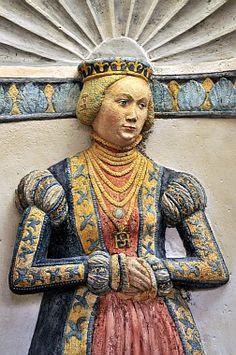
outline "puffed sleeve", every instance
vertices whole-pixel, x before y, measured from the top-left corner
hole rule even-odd
[[[29,206],[36,206],[48,215],[53,225],[60,225],[64,220],[65,222],[68,212],[68,207],[66,199],[65,192],[61,185],[52,174],[49,170],[36,170],[31,172],[21,179],[21,180],[16,191],[16,205],[19,211],[21,212]]]
[[[183,173],[178,173],[172,178],[170,180],[162,196],[161,203],[163,212],[167,226],[171,227],[175,227],[179,223],[187,217],[198,211],[205,209],[207,202],[205,191],[200,183],[196,178],[189,174]]]
[[[228,271],[205,214],[206,200],[206,196],[203,188],[197,179],[191,175],[184,173],[176,173],[170,178],[162,196],[161,205],[162,212],[167,226],[172,227],[176,227],[183,241],[186,251],[187,256],[183,258],[167,258],[162,260],[169,272],[172,280],[176,284],[181,284],[188,285],[192,287],[211,287],[220,285],[226,283],[229,278]]]
[[[48,251],[53,230],[61,228],[65,225],[68,213],[68,207],[65,192],[63,188],[49,170],[39,170],[31,172],[21,179],[16,192],[16,205],[21,212],[24,211],[22,219],[18,229],[17,237],[14,250],[12,263],[9,280],[11,290],[16,293],[27,293],[43,291],[48,288],[70,286],[85,283],[87,272],[87,262],[86,257],[82,256],[71,258],[61,258],[55,259],[48,257]]]

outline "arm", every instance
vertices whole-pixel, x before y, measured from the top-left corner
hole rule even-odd
[[[188,285],[191,287],[212,287],[221,285],[227,282],[229,278],[228,271],[205,214],[206,198],[204,190],[199,182],[193,176],[183,173],[179,173],[171,177],[162,196],[161,204],[163,216],[167,226],[172,227],[176,227],[182,239],[187,253],[187,257],[181,258],[165,258],[153,260],[153,271],[165,268],[168,270],[171,279],[175,285]]]
[[[88,256],[68,257],[61,258],[59,253],[57,259],[48,258],[49,252],[49,242],[54,256],[57,241],[51,241],[53,226],[60,229],[62,236],[69,232],[63,228],[67,223],[68,209],[65,192],[61,185],[49,171],[44,171],[34,171],[25,176],[21,181],[16,192],[17,206],[22,211],[28,206],[25,212],[21,223],[18,229],[17,239],[15,247],[10,275],[10,287],[13,292],[18,293],[30,293],[43,291],[49,288],[56,287],[76,286],[79,284],[87,284],[91,291],[97,293],[102,293],[108,290],[109,278],[110,273],[109,266],[109,255],[101,251]]]
[[[198,211],[183,220],[177,227],[186,247],[188,257],[179,259],[172,258],[168,258],[163,261],[170,274],[172,281],[176,284],[187,284],[193,287],[212,287],[221,285],[227,282],[229,278],[228,271],[220,251],[206,217],[204,211]]]
[[[9,278],[10,286],[11,290],[16,293],[31,293],[43,291],[49,288],[56,287],[61,287],[77,285],[85,283],[88,270],[88,266],[87,257],[83,256],[70,258],[54,259],[47,259],[47,253],[51,232],[51,223],[49,217],[41,210],[34,206],[26,209],[19,227],[13,257]]]

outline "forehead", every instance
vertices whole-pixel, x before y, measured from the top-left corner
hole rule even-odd
[[[136,98],[140,97],[149,99],[151,96],[151,92],[150,88],[148,84],[144,79],[130,76],[121,79],[116,82],[110,86],[107,90],[105,94],[110,96],[110,95],[114,96],[122,94],[126,94]]]

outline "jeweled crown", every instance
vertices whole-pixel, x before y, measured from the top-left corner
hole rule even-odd
[[[146,62],[137,60],[136,58],[130,57],[123,58],[119,57],[112,58],[100,59],[95,59],[97,60],[83,62],[79,65],[78,69],[79,75],[80,80],[84,82],[93,78],[109,75],[129,75],[144,78],[147,82],[152,74],[152,69],[150,65]]]

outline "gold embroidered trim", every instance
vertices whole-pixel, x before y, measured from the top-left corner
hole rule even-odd
[[[112,290],[117,291],[119,287],[120,283],[120,269],[118,257],[118,254],[115,254],[111,256],[111,267],[112,273],[111,282],[111,286]]]
[[[88,344],[91,344],[91,336],[89,332],[90,321],[93,316],[94,307],[96,303],[98,296],[88,291],[87,287],[79,287],[74,296],[73,302],[72,302],[69,315],[66,324],[64,332],[64,348],[63,355],[86,355],[87,353]]]
[[[89,178],[87,168],[87,164],[83,153],[82,152],[79,156],[75,156],[70,159],[71,182],[72,189],[71,190],[73,202],[75,223],[77,231],[83,247],[85,254],[89,254],[93,252],[98,249],[99,243],[99,229],[97,224],[97,220],[91,192],[91,189],[89,185]]]

